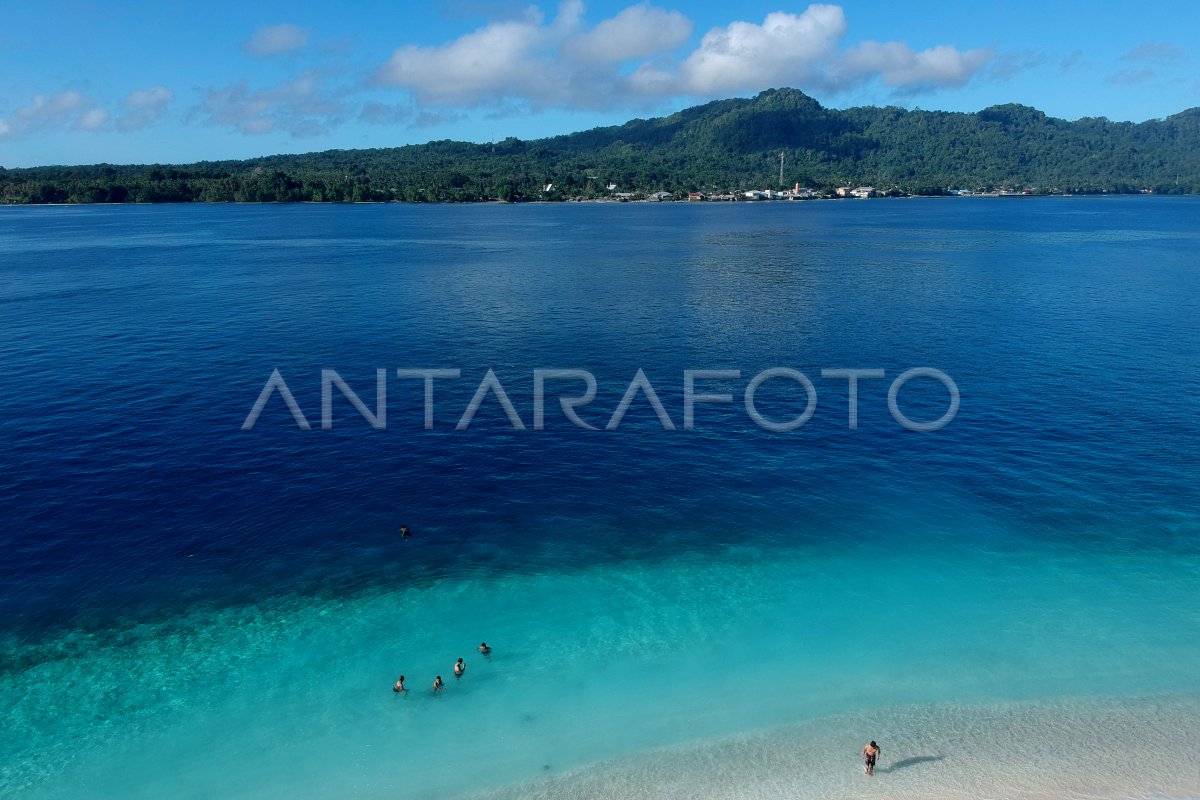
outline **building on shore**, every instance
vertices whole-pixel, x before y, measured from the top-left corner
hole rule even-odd
[[[802,187],[799,183],[796,183],[793,188],[780,193],[784,198],[789,200],[806,199],[812,199],[820,197],[820,192],[814,189]]]

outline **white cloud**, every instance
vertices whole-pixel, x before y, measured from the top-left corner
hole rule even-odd
[[[0,120],[0,138],[18,138],[32,133],[53,130],[77,129],[88,131],[94,131],[102,127],[107,119],[107,112],[96,107],[90,99],[75,90],[66,90],[49,96],[41,95],[34,96],[30,104],[16,110],[10,118]]]
[[[70,130],[94,132],[110,128],[112,122],[121,132],[129,132],[145,126],[160,118],[175,95],[164,86],[155,86],[148,89],[132,92],[121,101],[121,111],[115,116],[78,91],[68,90],[51,95],[39,95],[34,97],[29,105],[16,110],[9,119],[0,119],[0,138],[15,138],[33,133],[54,130]]]
[[[835,5],[812,5],[799,15],[782,12],[769,13],[761,25],[739,21],[706,33],[699,47],[675,69],[644,65],[632,77],[630,86],[646,94],[710,96],[788,85],[811,91],[837,92],[876,79],[902,93],[965,85],[994,55],[987,49],[961,51],[946,44],[918,52],[902,42],[867,42],[839,50],[848,28],[842,9]]]
[[[569,81],[550,56],[565,37],[577,29],[583,6],[579,0],[569,0],[560,5],[555,22],[547,25],[537,7],[531,7],[522,19],[495,22],[473,31],[446,45],[435,47],[405,46],[396,50],[392,57],[376,74],[376,82],[409,88],[421,103],[432,105],[473,105],[492,102],[516,95],[535,102],[562,101]]]
[[[166,87],[159,85],[143,90],[133,91],[122,100],[121,105],[123,110],[116,120],[117,128],[124,133],[142,128],[158,120],[165,112],[168,105],[174,98],[174,93]]]
[[[337,92],[330,90],[316,72],[308,71],[293,79],[272,87],[252,91],[245,82],[207,91],[200,105],[188,113],[189,120],[233,129],[246,134],[261,134],[283,130],[298,138],[322,134],[338,123],[345,112],[345,106]]]
[[[960,50],[948,44],[917,52],[903,42],[865,42],[845,49],[842,43],[849,29],[844,13],[838,5],[813,4],[800,13],[772,12],[760,23],[737,21],[708,31],[693,50],[681,58],[669,56],[691,36],[692,24],[684,15],[645,4],[633,5],[591,27],[585,25],[581,0],[565,0],[551,23],[533,6],[518,18],[494,21],[441,46],[402,46],[375,74],[375,83],[408,89],[418,107],[591,108],[645,106],[676,97],[711,98],[781,86],[834,93],[875,79],[903,94],[964,85],[995,57],[988,49]],[[998,78],[1032,66],[1032,59],[1013,56],[990,77]]]
[[[904,43],[896,42],[883,43],[868,41],[848,49],[842,59],[842,68],[848,76],[864,77],[877,75],[885,85],[909,91],[918,91],[930,88],[962,86],[994,56],[989,48],[960,51],[949,45],[943,45],[917,52]]]
[[[679,12],[662,10],[644,3],[621,10],[615,17],[600,22],[591,30],[573,37],[563,44],[563,53],[570,58],[585,62],[622,61],[646,57],[681,46],[690,36],[693,28],[691,21]]]
[[[249,54],[255,56],[270,56],[295,51],[305,46],[308,41],[308,34],[303,28],[287,23],[259,28],[243,45],[243,49]]]
[[[39,126],[70,121],[91,104],[82,94],[68,89],[48,97],[40,95],[34,97],[31,104],[18,110],[16,114],[17,119],[24,121],[33,126]]]
[[[769,13],[761,25],[738,21],[705,34],[698,49],[688,56],[679,69],[676,92],[695,95],[712,95],[721,93],[756,90],[779,85],[797,85],[802,88],[819,77],[822,63],[833,55],[847,28],[842,10],[839,6],[815,4],[798,15],[782,12]]]
[[[107,111],[101,108],[91,108],[83,113],[79,118],[75,126],[82,130],[93,131],[100,129],[108,119],[109,115]]]

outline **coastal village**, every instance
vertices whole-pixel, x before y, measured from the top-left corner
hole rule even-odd
[[[842,186],[831,190],[803,187],[798,183],[792,188],[782,190],[766,189],[754,189],[735,192],[705,192],[697,191],[676,193],[664,191],[649,193],[619,191],[616,184],[607,184],[608,195],[596,198],[564,198],[556,195],[554,183],[546,184],[543,195],[546,200],[563,200],[579,202],[732,202],[790,201],[826,199],[865,199],[885,197],[907,197],[912,195],[897,189],[884,190],[871,186]],[[1061,193],[1025,187],[1021,189],[948,189],[940,196],[969,197],[1030,196]]]

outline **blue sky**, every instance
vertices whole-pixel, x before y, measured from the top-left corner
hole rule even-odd
[[[793,85],[834,109],[869,104],[972,112],[996,103],[1019,102],[1069,120],[1088,115],[1143,122],[1200,105],[1200,5],[1193,2],[949,2],[854,0],[833,4],[766,2],[646,2],[462,0],[346,3],[209,0],[197,3],[134,0],[4,1],[0,6],[0,167],[48,164],[186,162],[341,148],[386,147],[445,138],[481,142],[513,136],[528,140],[658,115],[716,98],[752,95],[766,88]]]

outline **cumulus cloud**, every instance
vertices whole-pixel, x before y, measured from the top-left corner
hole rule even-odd
[[[901,42],[865,42],[846,48],[842,43],[849,28],[841,6],[814,3],[800,13],[773,12],[759,22],[736,21],[708,31],[691,53],[672,54],[691,37],[692,24],[684,15],[642,2],[588,27],[581,0],[565,0],[551,23],[533,6],[519,17],[495,21],[440,46],[403,46],[375,73],[376,84],[406,88],[420,107],[534,107],[595,108],[648,105],[675,97],[712,97],[788,85],[811,91],[837,92],[876,79],[901,94],[965,85],[995,57],[988,49],[961,50],[948,44],[918,51]],[[1010,74],[1031,67],[1032,60],[1016,53],[1000,66]]]
[[[133,91],[121,101],[122,112],[116,119],[116,127],[123,132],[133,131],[147,126],[161,118],[167,107],[174,97],[174,93],[166,87],[157,85],[148,89]]]
[[[769,13],[761,25],[739,21],[706,33],[697,49],[680,65],[673,87],[659,76],[647,83],[648,71],[638,78],[638,84],[649,89],[676,94],[707,95],[759,89],[771,86],[811,84],[820,74],[823,63],[833,55],[848,26],[839,6],[818,4],[810,6],[799,15],[782,12]]]
[[[761,25],[741,21],[707,32],[697,49],[674,70],[657,66],[640,68],[631,78],[631,85],[647,94],[709,96],[786,85],[812,90],[837,92],[877,78],[902,94],[965,85],[994,55],[989,49],[961,51],[947,44],[917,52],[904,43],[867,41],[841,50],[841,42],[849,28],[841,8],[835,5],[812,5],[799,15],[782,12],[769,13]]]
[[[35,95],[29,105],[17,109],[11,117],[0,119],[0,138],[18,138],[32,133],[54,130],[74,129],[88,131],[95,131],[101,128],[108,119],[107,112],[97,107],[92,100],[75,90],[67,90],[49,96]]]
[[[253,90],[244,82],[207,91],[199,106],[189,111],[188,120],[229,128],[245,134],[261,134],[282,131],[297,137],[321,135],[339,122],[346,109],[337,91],[329,89],[320,75],[313,71],[309,71],[276,86]]]
[[[108,119],[108,112],[101,108],[92,108],[82,113],[75,126],[79,129],[89,131],[94,131],[100,129]]]
[[[585,62],[623,61],[651,56],[677,47],[685,43],[692,33],[692,23],[681,13],[659,9],[644,3],[624,9],[615,16],[599,23],[592,30],[576,35],[563,44],[563,52],[567,57]]]
[[[992,57],[992,52],[986,48],[960,51],[951,46],[943,45],[916,52],[904,43],[896,42],[883,43],[868,41],[848,49],[843,58],[842,65],[845,74],[857,77],[878,76],[885,85],[908,92],[926,90],[936,87],[964,86]]]
[[[531,7],[522,18],[491,23],[445,45],[433,47],[407,46],[399,48],[375,76],[377,83],[407,87],[425,105],[475,105],[518,95],[534,101],[563,100],[569,80],[551,59],[555,47],[578,28],[583,6],[579,0],[569,0],[560,5],[556,19],[548,25],[539,9]]]
[[[265,57],[295,51],[305,46],[308,41],[308,34],[303,28],[287,23],[259,28],[248,40],[243,43],[243,49],[252,56]]]
[[[83,95],[75,91],[67,90],[48,97],[40,95],[34,97],[31,104],[18,110],[15,117],[31,126],[42,126],[70,121],[75,118],[91,104]]]
[[[29,105],[16,110],[10,118],[0,120],[0,137],[14,138],[32,133],[54,130],[71,130],[94,132],[111,128],[114,123],[118,131],[129,132],[144,127],[161,117],[174,96],[170,89],[163,86],[155,86],[148,89],[131,92],[120,102],[120,111],[115,116],[86,96],[74,90],[63,91],[52,95],[37,95]]]

